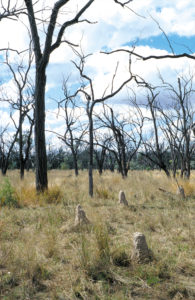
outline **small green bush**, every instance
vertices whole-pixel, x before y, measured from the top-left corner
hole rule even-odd
[[[0,188],[0,206],[17,207],[19,207],[19,204],[15,194],[15,192],[8,179],[9,178],[5,178],[3,183],[2,184]]]

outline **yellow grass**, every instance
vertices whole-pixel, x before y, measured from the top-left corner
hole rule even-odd
[[[49,191],[41,195],[35,193],[34,176],[32,172],[27,173],[23,182],[20,182],[18,171],[9,171],[8,176],[19,203],[19,208],[8,207],[4,206],[0,208],[0,299],[59,299],[106,299],[122,300],[127,299],[174,299],[174,297],[184,297],[176,299],[195,299],[195,172],[193,172],[190,181],[178,180],[183,187],[187,196],[185,201],[176,195],[177,185],[173,179],[168,179],[162,172],[154,171],[131,171],[127,179],[123,180],[119,174],[106,172],[100,177],[95,171],[94,186],[94,196],[92,200],[88,195],[88,179],[86,171],[82,171],[77,179],[72,171],[49,171]],[[133,247],[132,234],[137,231],[144,233],[148,243],[154,254],[154,261],[145,265],[139,265],[130,260]],[[78,202],[82,205],[91,224],[74,227],[75,209]],[[130,206],[124,207],[118,204],[118,192],[123,189]],[[0,186],[5,179],[0,177]],[[158,189],[161,188],[168,192],[163,192]]]

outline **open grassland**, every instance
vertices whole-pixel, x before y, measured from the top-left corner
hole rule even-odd
[[[37,299],[56,299],[60,300],[79,299],[99,299],[103,300],[144,299],[195,299],[195,173],[193,173],[190,182],[182,181],[187,196],[185,200],[176,195],[177,186],[174,180],[166,178],[162,172],[132,171],[124,181],[118,173],[105,172],[101,177],[95,173],[95,192],[93,200],[88,195],[88,180],[86,171],[81,172],[77,179],[71,171],[50,171],[49,176],[49,192],[36,196],[34,185],[34,174],[29,172],[21,184],[18,171],[9,171],[8,176],[12,189],[1,176],[0,181],[4,188],[0,192],[2,200],[0,211],[0,299]],[[132,236],[136,231],[144,233],[149,246],[153,250],[154,260],[148,264],[137,264],[130,259],[133,247]],[[87,225],[74,227],[75,207],[79,202],[82,206],[91,223]],[[123,189],[130,206],[124,207],[118,204],[118,192]],[[159,190],[159,188],[165,189],[168,193]]]

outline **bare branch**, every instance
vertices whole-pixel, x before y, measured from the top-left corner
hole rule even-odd
[[[143,16],[139,14],[128,6],[126,5],[133,1],[134,0],[130,0],[123,3],[121,1],[115,0],[114,1],[114,2],[120,5],[124,8],[124,7],[128,9],[136,15],[140,17],[145,19],[146,17]]]
[[[164,59],[168,58],[175,59],[185,57],[195,60],[195,56],[186,53],[171,55],[172,54],[162,55],[157,55],[143,56],[133,51],[125,49],[119,49],[115,50],[108,52],[101,51],[100,53],[106,54],[109,55],[114,53],[123,52],[130,54],[144,61],[152,59]]]
[[[86,4],[76,15],[73,19],[64,23],[61,27],[57,37],[56,41],[52,46],[51,43],[51,37],[49,37],[48,38],[46,42],[45,48],[45,52],[48,51],[52,52],[57,48],[58,48],[61,42],[65,29],[79,22],[79,19],[94,1],[95,0],[91,0],[86,3]],[[51,17],[50,22],[48,29],[48,37],[49,35],[49,33],[53,31],[55,26],[54,25],[56,21],[57,15],[57,13],[59,9],[58,7],[60,7],[66,3],[67,2],[69,2],[66,0],[59,0],[54,7]],[[52,36],[53,36],[53,34],[52,32]]]
[[[9,0],[7,4],[7,8],[6,6],[5,8],[1,2],[0,18],[0,22],[1,21],[6,18],[16,21],[14,20],[17,20],[19,15],[23,13],[25,9],[21,7],[18,7],[17,9],[17,0],[16,3],[12,6],[14,7],[10,7],[11,1]]]
[[[157,25],[158,27],[165,37],[167,41],[173,55],[175,55],[173,48],[169,39],[167,35],[163,29],[160,25],[158,21],[151,15],[149,14],[152,19]]]

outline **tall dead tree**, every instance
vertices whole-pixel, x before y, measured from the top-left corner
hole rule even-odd
[[[195,150],[195,145],[192,141],[191,130],[194,121],[195,111],[192,104],[193,98],[195,92],[194,81],[194,77],[192,73],[187,75],[182,75],[177,78],[177,84],[172,84],[166,81],[160,76],[163,86],[164,91],[168,93],[169,104],[167,104],[166,110],[162,107],[157,108],[160,110],[165,126],[163,126],[163,131],[168,139],[172,154],[172,155],[180,164],[181,173],[181,177],[185,176],[186,178],[190,178],[190,171],[191,169],[190,162]]]
[[[154,165],[158,167],[161,171],[162,169],[168,177],[170,176],[169,167],[166,160],[166,157],[168,149],[168,145],[162,141],[162,133],[160,127],[160,123],[161,121],[157,103],[158,101],[159,92],[156,88],[149,84],[142,78],[137,76],[136,79],[137,84],[141,87],[145,87],[146,91],[145,103],[140,105],[147,109],[150,114],[150,116],[145,119],[150,127],[151,128],[149,132],[142,132],[142,142],[143,150],[139,152],[143,156]]]
[[[29,75],[33,58],[30,44],[29,50],[27,54],[27,58],[25,54],[20,54],[17,62],[10,62],[9,56],[9,52],[7,49],[5,57],[5,62],[3,62],[7,67],[9,71],[9,75],[12,83],[15,88],[14,91],[15,96],[9,95],[9,90],[7,93],[2,90],[0,101],[4,101],[9,103],[12,113],[17,111],[19,115],[18,122],[14,121],[14,125],[18,134],[19,153],[20,169],[20,176],[22,180],[24,176],[25,165],[28,159],[33,126],[34,126],[34,88],[32,80]],[[23,124],[26,118],[29,124],[29,129],[26,138],[27,145],[24,152],[23,129]],[[23,62],[27,59],[27,63]]]
[[[149,85],[145,85],[148,91],[147,100],[147,108],[149,109],[151,116],[151,120],[153,128],[152,132],[153,130],[154,144],[149,141],[145,141],[144,143],[145,151],[144,155],[161,169],[165,172],[169,178],[170,174],[168,166],[167,167],[165,156],[166,156],[167,148],[161,140],[160,137],[158,122],[159,118],[158,115],[158,111],[156,103],[156,98],[158,97],[158,93],[159,92],[155,93],[153,88]],[[152,140],[151,137],[150,140]]]
[[[97,98],[93,80],[85,71],[85,65],[88,55],[86,56],[79,52],[74,50],[78,57],[78,62],[72,61],[78,71],[80,76],[80,86],[75,92],[67,98],[72,99],[78,96],[78,95],[82,97],[86,106],[86,111],[88,119],[89,129],[89,165],[88,169],[89,179],[89,195],[93,198],[93,165],[94,143],[94,124],[93,115],[95,106],[102,103],[118,94],[126,84],[130,82],[134,77],[131,72],[131,59],[129,59],[129,77],[124,81],[120,84],[118,88],[114,89],[115,82],[115,78],[117,74],[118,68],[118,62],[116,68],[111,80],[110,87],[111,88],[107,87],[102,93],[102,97],[98,97]]]
[[[86,124],[80,120],[84,112],[84,110],[78,104],[76,98],[69,98],[70,93],[68,89],[68,79],[63,81],[63,85],[62,87],[65,98],[59,101],[57,101],[58,105],[58,111],[57,116],[63,118],[65,122],[64,126],[65,130],[63,135],[58,132],[50,131],[56,134],[59,139],[64,142],[67,147],[71,151],[75,173],[75,177],[79,175],[78,166],[78,159],[79,151],[83,144],[84,138],[88,131],[88,124]]]
[[[9,132],[9,122],[4,128],[0,128],[0,166],[2,175],[5,176],[7,172],[10,160],[10,157],[13,149],[16,143],[17,138],[19,133],[19,128],[16,129],[15,133],[11,135]]]
[[[66,30],[71,26],[80,22],[80,18],[84,13],[91,5],[95,0],[86,1],[86,3],[75,15],[72,19],[66,20],[60,25],[57,20],[61,9],[66,7],[66,5],[71,1],[65,0],[60,0],[56,1],[51,11],[51,13],[46,31],[45,41],[40,41],[40,36],[38,24],[41,21],[36,19],[36,13],[34,9],[34,4],[32,0],[24,0],[27,11],[34,48],[36,70],[35,79],[35,152],[36,156],[35,160],[36,168],[36,187],[37,191],[43,191],[48,188],[47,167],[46,147],[45,136],[45,98],[46,76],[46,69],[50,59],[51,54],[60,46],[62,41],[68,43],[70,42],[63,40],[63,36]],[[54,33],[54,31],[56,35],[56,32],[58,30],[56,39]]]
[[[130,168],[130,163],[132,159],[138,150],[140,146],[142,138],[142,133],[141,135],[144,119],[141,111],[134,101],[133,102],[134,108],[132,112],[130,108],[125,117],[123,114],[116,113],[113,108],[103,104],[103,113],[95,116],[99,122],[99,126],[108,130],[111,134],[110,138],[109,143],[105,143],[100,146],[113,153],[116,159],[118,165],[118,169],[124,179],[126,177]]]
[[[94,132],[94,152],[97,165],[99,173],[101,176],[104,168],[106,157],[108,156],[108,152],[110,141],[111,143],[112,138],[111,136],[105,133],[103,133],[97,129],[95,129]]]
[[[165,139],[169,146],[169,150],[171,155],[171,160],[170,164],[172,169],[172,174],[174,178],[176,177],[176,173],[178,168],[179,168],[179,163],[180,151],[183,140],[183,138],[180,133],[178,125],[178,120],[176,120],[174,115],[172,109],[164,108],[160,107],[158,107],[161,115],[162,124],[160,126],[162,132],[165,137]]]

